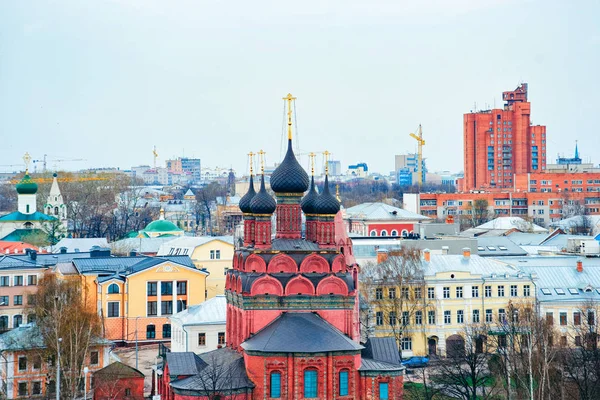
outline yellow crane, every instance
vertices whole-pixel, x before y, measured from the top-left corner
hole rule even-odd
[[[425,141],[422,136],[422,128],[420,123],[417,130],[417,134],[413,133],[410,133],[410,136],[415,139],[418,143],[418,159],[417,161],[418,183],[420,187],[423,183],[423,170],[422,172],[423,152],[422,152]]]

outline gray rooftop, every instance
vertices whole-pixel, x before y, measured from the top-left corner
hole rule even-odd
[[[227,303],[225,295],[218,295],[197,305],[191,306],[184,310],[170,317],[170,319],[179,321],[184,326],[197,325],[226,324],[226,311]]]
[[[157,257],[136,256],[132,257],[101,257],[85,259],[76,259],[72,261],[80,273],[94,273],[98,272],[115,273],[119,273],[123,275],[129,275],[147,269],[165,262],[175,263],[190,268],[196,269],[189,256],[171,256]]]
[[[379,202],[367,202],[349,208],[345,210],[345,219],[377,220],[395,221],[396,220],[400,221],[404,220],[421,221],[430,220],[430,218],[407,210]]]
[[[509,237],[501,236],[486,236],[486,237],[477,237],[478,251],[478,255],[485,257],[490,256],[500,257],[503,256],[524,256],[528,254],[526,251],[509,239]]]
[[[363,348],[315,313],[284,313],[256,334],[241,344],[246,351],[252,351],[276,353],[320,353],[338,351],[351,351],[355,352]]]

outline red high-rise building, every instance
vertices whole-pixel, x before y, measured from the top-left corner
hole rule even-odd
[[[530,115],[531,105],[527,100],[527,84],[523,83],[513,91],[503,92],[504,108],[469,113],[464,115],[464,179],[459,182],[459,190],[464,191],[486,189],[512,189],[514,185],[513,175],[519,173],[526,173],[539,172],[545,169],[546,163],[546,127],[538,125],[532,126],[530,122]]]

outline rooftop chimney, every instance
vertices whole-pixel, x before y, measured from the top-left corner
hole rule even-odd
[[[447,255],[449,252],[449,246],[442,246],[442,253],[443,255]]]
[[[381,250],[377,250],[377,264],[380,264],[388,260],[388,250],[384,249],[379,249]]]
[[[462,249],[463,253],[463,256],[465,260],[469,260],[470,258],[471,252],[470,248],[466,247]]]
[[[576,264],[577,266],[577,272],[582,273],[583,271],[583,263],[581,259],[578,259]]]
[[[60,254],[66,254],[68,249],[66,248],[68,247],[61,247],[60,250]]]
[[[431,258],[431,254],[429,249],[424,249],[423,251],[424,261],[426,262],[430,262]]]

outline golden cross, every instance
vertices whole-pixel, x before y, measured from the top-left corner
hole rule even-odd
[[[282,99],[286,100],[288,104],[288,109],[287,113],[288,119],[288,140],[292,140],[292,101],[296,100],[296,98],[292,96],[293,95],[289,92],[287,96]]]
[[[309,154],[311,165],[311,175],[315,176],[314,175],[314,167],[315,153],[312,152],[310,153]]]
[[[339,189],[339,184],[336,184],[336,198],[341,204],[341,201]]]
[[[325,162],[325,174],[328,175],[328,162],[329,156],[331,153],[326,150],[322,153],[324,154]]]
[[[254,157],[255,153],[251,152],[249,153],[248,153],[250,165],[250,174],[252,177],[253,173],[253,155]]]
[[[258,153],[259,155],[261,167],[261,172],[264,176],[264,154],[267,154],[261,149]]]
[[[30,163],[32,159],[28,152],[27,151],[23,157],[23,158],[25,165],[27,174],[28,170]]]

